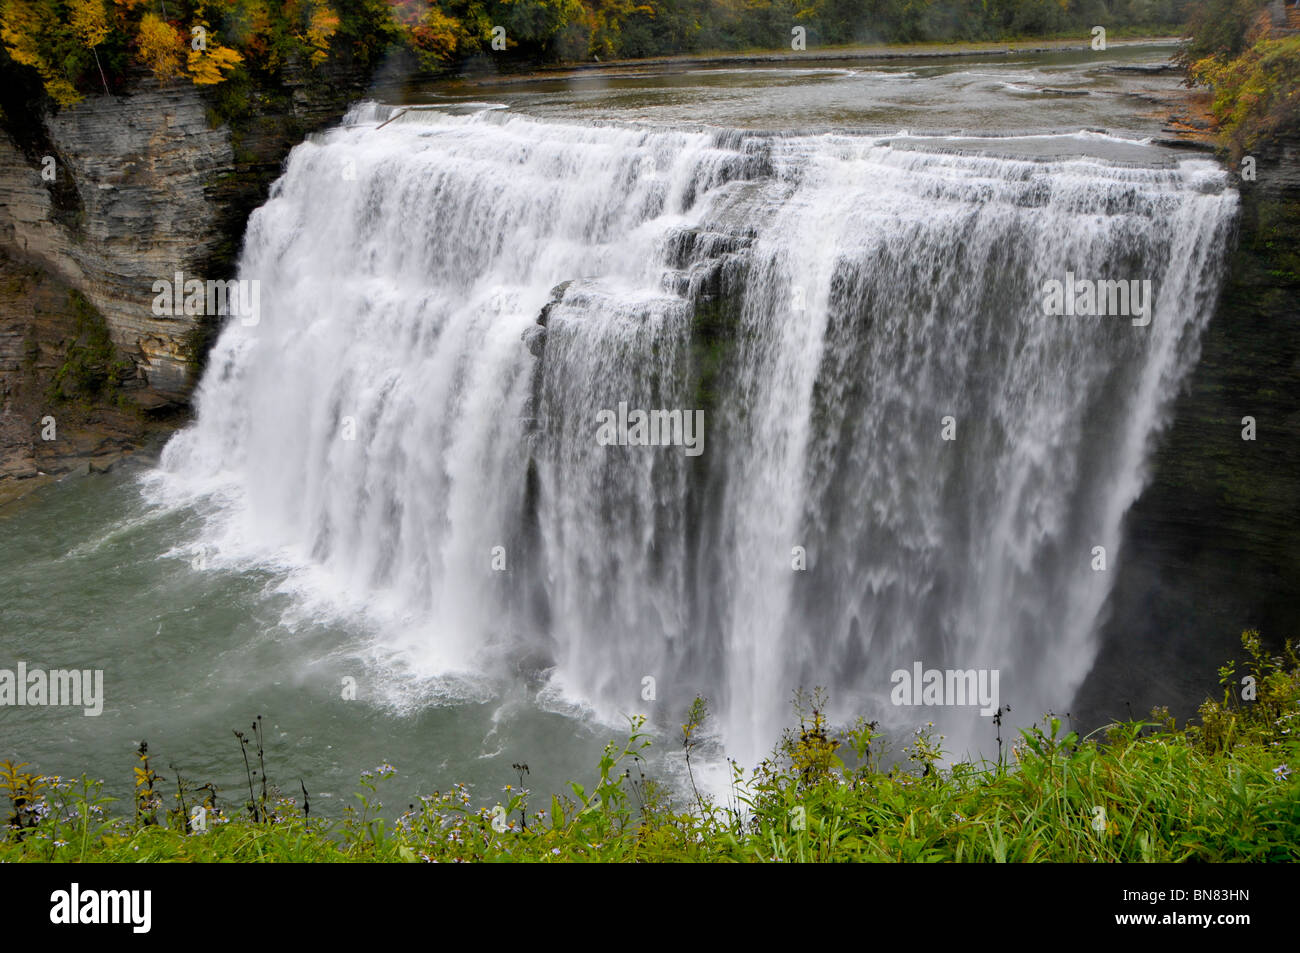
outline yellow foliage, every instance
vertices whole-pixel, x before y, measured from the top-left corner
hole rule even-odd
[[[188,69],[192,82],[198,85],[213,85],[224,81],[227,73],[243,61],[243,56],[231,48],[217,46],[210,37],[207,42],[208,47],[207,51],[191,49],[188,54]]]
[[[1221,132],[1236,158],[1283,131],[1294,128],[1300,121],[1300,36],[1292,35],[1275,41],[1266,34],[1236,58],[1230,59],[1223,55],[1212,55],[1190,63],[1189,74],[1194,82],[1211,87],[1214,92],[1213,111]]]
[[[415,46],[436,62],[450,62],[458,49],[460,22],[443,14],[441,10],[435,7],[430,9],[412,31]]]
[[[168,24],[155,14],[148,12],[141,21],[139,31],[139,55],[141,60],[162,83],[180,74],[182,66],[181,55],[184,45],[183,38]]]
[[[40,29],[40,20],[39,15],[33,4],[20,0],[7,0],[0,8],[0,36],[14,62],[41,70],[43,76],[46,67],[38,51],[37,40]]]
[[[44,81],[45,90],[59,106],[65,108],[77,104],[84,98],[67,79],[60,77],[52,77]]]
[[[326,4],[321,3],[314,7],[304,41],[311,49],[309,59],[312,65],[318,65],[327,59],[330,40],[341,24],[338,15]]]
[[[108,37],[110,29],[107,13],[101,0],[72,0],[70,21],[73,29],[79,39],[89,48],[94,49]]]
[[[36,69],[40,76],[47,94],[61,107],[73,106],[83,98],[65,75],[44,58],[40,50],[40,41],[48,24],[38,5],[27,0],[5,0],[0,6],[0,37],[14,62]]]

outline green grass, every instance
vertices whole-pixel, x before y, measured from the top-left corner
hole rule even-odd
[[[1300,665],[1293,645],[1280,657],[1267,656],[1255,631],[1242,635],[1250,660],[1241,676],[1233,663],[1220,669],[1223,700],[1206,700],[1195,723],[1180,728],[1161,710],[1148,721],[1109,725],[1096,737],[1081,738],[1052,717],[1022,736],[997,763],[961,763],[942,768],[941,740],[924,726],[889,770],[880,765],[886,753],[874,725],[863,722],[836,733],[825,722],[820,694],[797,699],[798,725],[786,732],[770,759],[750,774],[733,764],[733,786],[723,804],[693,791],[685,805],[643,773],[648,740],[634,719],[627,741],[607,747],[590,790],[576,782],[567,793],[539,801],[524,786],[526,766],[515,766],[521,784],[507,786],[501,804],[475,807],[464,785],[430,795],[397,817],[383,810],[380,791],[397,770],[387,765],[363,775],[356,805],[339,821],[312,817],[309,804],[278,796],[266,783],[260,732],[239,737],[249,779],[246,802],[220,809],[214,789],[185,784],[164,798],[144,745],[138,755],[134,815],[116,817],[96,782],[37,777],[12,764],[0,765],[0,790],[9,797],[9,834],[0,844],[0,861],[199,862],[761,861],[1029,862],[1300,861],[1300,785],[1290,768],[1300,756]],[[681,748],[689,770],[707,714],[699,699],[682,728]],[[198,804],[207,806],[206,830],[186,822]]]

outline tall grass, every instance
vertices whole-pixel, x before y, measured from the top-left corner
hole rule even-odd
[[[788,730],[769,759],[750,772],[733,763],[731,791],[723,804],[693,789],[685,800],[644,774],[649,737],[635,718],[625,741],[607,746],[589,791],[582,783],[542,801],[526,788],[527,764],[513,765],[519,785],[506,784],[501,804],[476,806],[466,785],[428,795],[399,815],[384,812],[379,791],[397,770],[389,764],[363,773],[355,804],[340,821],[313,818],[302,781],[303,805],[268,788],[258,731],[253,733],[259,771],[246,762],[250,795],[243,805],[221,807],[212,787],[177,782],[173,808],[163,810],[159,780],[141,749],[134,816],[114,816],[97,782],[39,776],[7,762],[0,766],[0,791],[9,799],[8,833],[0,843],[0,861],[470,862],[475,861],[818,861],[1005,862],[1300,861],[1300,793],[1290,765],[1300,766],[1300,665],[1294,644],[1271,658],[1254,631],[1242,635],[1248,658],[1242,675],[1232,663],[1219,670],[1223,699],[1207,699],[1194,723],[1179,728],[1165,710],[1082,737],[1049,715],[995,761],[946,764],[932,725],[919,728],[901,760],[883,768],[884,744],[874,725],[864,722],[836,732],[826,723],[821,695],[797,696],[798,725]],[[706,711],[702,700],[693,706],[681,731],[688,767]]]

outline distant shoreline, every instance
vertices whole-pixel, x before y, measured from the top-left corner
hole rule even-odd
[[[733,65],[773,65],[814,62],[883,62],[916,59],[947,59],[978,56],[1078,52],[1090,51],[1089,37],[1069,39],[907,44],[827,47],[811,51],[747,51],[689,54],[596,62],[567,63],[536,67],[516,74],[466,72],[442,81],[470,86],[522,84],[553,80],[594,73],[608,78],[631,77],[659,71],[666,67],[686,67],[691,68]],[[1108,40],[1107,49],[1140,46],[1178,46],[1183,37],[1161,36]]]

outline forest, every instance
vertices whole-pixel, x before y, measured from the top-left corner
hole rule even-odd
[[[288,63],[322,64],[335,55],[369,63],[397,45],[411,51],[423,69],[438,73],[479,56],[494,56],[515,69],[538,64],[745,50],[789,49],[797,27],[807,50],[837,46],[997,40],[1036,37],[1088,36],[1093,26],[1104,25],[1109,35],[1178,33],[1190,15],[1193,0],[391,0],[287,0],[4,0],[0,5],[0,37],[11,59],[38,71],[50,96],[60,105],[71,105],[91,91],[121,91],[135,70],[146,69],[163,82],[183,74],[198,85],[218,85],[239,69],[274,73]]]

